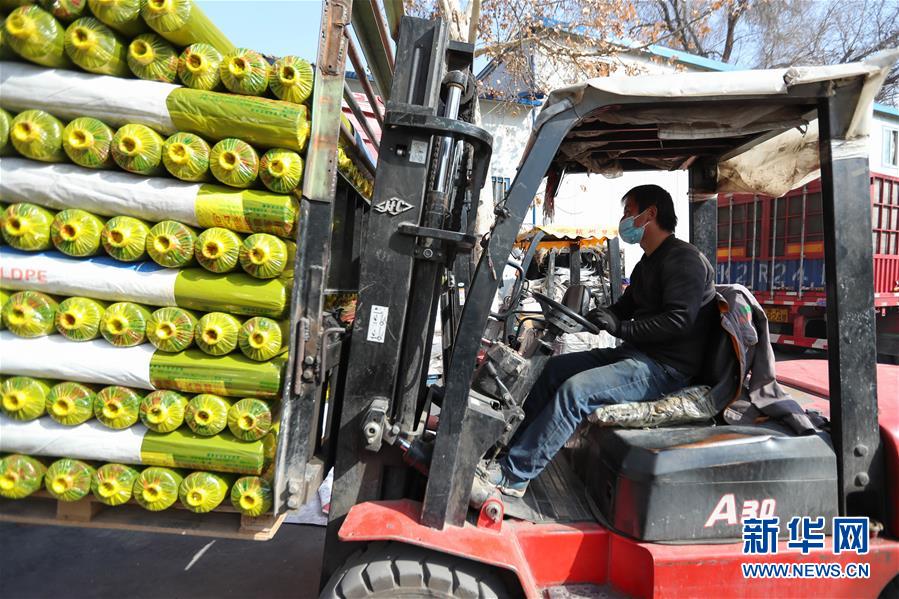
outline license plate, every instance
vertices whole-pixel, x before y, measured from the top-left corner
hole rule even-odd
[[[786,308],[775,308],[765,307],[764,310],[769,322],[778,323],[785,323],[789,322],[789,310]]]

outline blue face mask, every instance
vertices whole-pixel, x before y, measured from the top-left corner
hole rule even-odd
[[[633,244],[637,244],[641,241],[644,234],[646,225],[639,227],[634,226],[635,219],[647,211],[644,211],[635,216],[626,217],[621,220],[619,224],[619,238],[626,243]]]

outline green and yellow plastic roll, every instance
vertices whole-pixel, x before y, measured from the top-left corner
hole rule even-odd
[[[235,403],[231,407],[228,414],[228,428],[235,437],[245,441],[252,441],[262,439],[272,430],[273,416],[270,406],[264,401],[253,398],[244,398]]]
[[[134,262],[143,259],[146,253],[147,238],[150,230],[147,224],[136,218],[124,216],[118,216],[110,219],[105,225],[101,233],[101,242],[105,251],[114,259],[126,262]]]
[[[0,410],[7,416],[18,421],[31,421],[45,414],[47,398],[53,383],[45,379],[18,376],[14,376],[4,380],[0,388]]]
[[[153,312],[147,322],[146,333],[148,340],[158,349],[163,352],[174,353],[185,350],[193,343],[197,321],[196,315],[187,310],[175,307],[164,307]]]
[[[55,421],[66,426],[75,426],[90,420],[93,416],[93,407],[96,396],[95,389],[85,384],[74,382],[62,382],[53,386],[48,393],[46,401],[46,413]]]
[[[101,219],[90,213],[79,209],[66,209],[56,214],[51,223],[50,232],[51,240],[56,249],[67,255],[77,257],[85,257],[94,255],[99,251],[101,243],[101,235],[105,224]]]
[[[261,315],[276,318],[282,317],[289,303],[290,287],[281,279],[259,280],[242,273],[215,274],[199,267],[181,270],[175,282],[174,291],[178,306],[204,312],[219,311],[250,316]]]
[[[132,498],[134,484],[139,474],[138,470],[130,466],[116,463],[112,463],[104,465],[97,469],[91,486],[91,490],[95,498],[104,505],[115,506],[128,502]]]
[[[232,231],[221,227],[213,227],[202,232],[197,238],[194,255],[200,265],[207,270],[214,273],[226,273],[235,269],[239,261],[239,253],[242,241],[241,237]]]
[[[230,497],[233,507],[241,514],[254,517],[259,516],[267,512],[272,508],[273,494],[270,483],[263,478],[258,476],[240,477],[232,486]]]
[[[141,422],[149,429],[158,433],[166,433],[176,430],[183,424],[188,400],[184,395],[170,390],[161,390],[152,392],[143,398],[140,406],[139,415]]]
[[[197,235],[192,228],[176,221],[169,220],[159,222],[149,230],[146,240],[146,249],[149,256],[155,263],[168,268],[182,268],[193,262]]]
[[[195,201],[194,209],[200,226],[209,227],[222,227],[243,233],[258,232],[266,232],[285,237],[293,237],[299,209],[296,198],[292,195],[274,194],[270,192],[252,189],[239,190],[218,185],[203,184]]]
[[[281,100],[299,104],[307,101],[312,93],[314,81],[314,71],[312,65],[303,58],[288,55],[277,60],[271,68],[269,79],[269,86],[274,96]]]
[[[232,138],[226,138],[215,144],[210,152],[210,169],[214,177],[220,182],[230,187],[243,188],[249,187],[257,179],[259,168],[259,158],[255,150],[248,144],[240,139]]]
[[[66,52],[72,62],[84,70],[96,74],[124,77],[130,75],[127,58],[127,48],[112,30],[97,19],[90,17],[82,17],[70,24],[66,30],[64,43]]]
[[[221,80],[226,89],[235,94],[257,96],[263,95],[268,87],[271,66],[265,58],[259,53],[247,48],[239,48],[234,51],[225,54],[219,68]]]
[[[85,462],[78,460],[63,458],[52,463],[47,470],[44,477],[45,488],[53,497],[61,501],[70,502],[77,501],[85,497],[91,490],[91,486],[95,473],[94,467]]]
[[[55,332],[55,319],[58,308],[58,303],[54,298],[41,292],[31,291],[20,291],[13,294],[6,302],[3,307],[3,319],[10,332],[19,337],[30,338],[45,336]]]
[[[10,140],[13,146],[18,153],[28,158],[44,162],[66,162],[67,158],[62,146],[64,125],[61,121],[48,113],[40,110],[26,110],[18,114],[12,119],[10,127]]]
[[[91,340],[97,338],[100,334],[100,328],[107,303],[84,297],[70,297],[61,302],[58,307],[55,319],[56,330],[67,339],[78,342]]]
[[[0,497],[8,499],[24,499],[41,488],[46,471],[46,466],[40,461],[30,456],[18,454],[11,454],[0,459]]]
[[[299,154],[290,150],[275,148],[267,151],[260,160],[259,169],[259,177],[266,188],[275,193],[290,193],[298,187],[302,181],[304,163]]]
[[[209,91],[219,88],[220,80],[219,68],[223,58],[221,53],[212,46],[203,43],[191,44],[179,56],[178,75],[183,84],[190,88]]]
[[[220,312],[211,312],[201,317],[197,322],[195,332],[195,341],[200,350],[210,355],[219,356],[230,353],[236,349],[241,323],[236,317]]]
[[[95,397],[93,407],[94,416],[100,423],[109,428],[118,430],[130,427],[138,421],[141,402],[144,397],[137,391],[128,387],[118,386],[108,386],[100,390]]]
[[[140,15],[141,0],[88,0],[88,4],[95,17],[109,27],[117,31],[126,37],[131,38],[148,30]]]
[[[260,279],[270,279],[285,275],[292,275],[296,245],[292,242],[283,240],[269,234],[261,233],[248,236],[241,244],[238,257],[240,265],[247,274]]]
[[[16,54],[27,60],[49,68],[67,68],[72,64],[65,51],[65,30],[48,12],[35,5],[26,5],[15,9],[9,14],[4,23],[4,39]]]
[[[194,397],[189,401],[185,410],[185,422],[195,434],[207,437],[219,434],[228,426],[228,413],[231,406],[231,401],[215,394],[203,393]]]
[[[146,329],[147,323],[151,316],[151,312],[143,306],[130,302],[120,302],[109,305],[103,314],[100,325],[100,333],[109,343],[121,347],[132,347],[146,342]]]
[[[181,180],[194,182],[208,180],[209,164],[211,149],[207,142],[198,136],[187,132],[178,132],[169,137],[163,145],[163,164],[171,175]]]
[[[279,356],[265,363],[254,362],[239,354],[232,354],[221,356],[211,356],[198,349],[192,348],[176,354],[157,352],[153,355],[150,365],[150,382],[155,389],[171,389],[186,393],[212,393],[218,395],[233,397],[277,398],[281,390],[281,382],[286,362],[286,356]]]
[[[184,46],[200,42],[210,44],[224,54],[236,49],[228,39],[209,19],[192,0],[144,0],[141,7],[141,14],[147,25],[175,45]]]
[[[177,79],[179,60],[178,54],[171,44],[156,34],[148,33],[135,37],[128,46],[127,53],[127,63],[130,70],[136,77],[146,80],[174,83]]]
[[[0,60],[8,60],[17,56],[12,50],[6,40],[5,26],[6,14],[0,14]]]
[[[81,17],[84,11],[87,7],[87,0],[39,0],[39,5],[60,21],[69,22]]]
[[[121,169],[137,174],[146,175],[154,175],[159,173],[162,168],[162,146],[164,142],[161,136],[152,129],[144,125],[136,124],[128,124],[118,129],[113,138],[112,151],[113,159]]]
[[[112,141],[114,134],[113,130],[99,119],[87,117],[81,117],[73,120],[64,128],[62,142],[64,151],[71,161],[83,167],[99,169],[112,167],[114,163],[111,152]]]
[[[281,353],[289,347],[288,321],[277,321],[264,317],[255,317],[248,320],[242,325],[238,335],[238,346],[243,355],[252,360],[262,362],[269,360]]]
[[[51,228],[54,217],[53,213],[39,206],[28,203],[10,204],[0,216],[0,228],[3,238],[10,246],[23,251],[40,251],[51,247]]]
[[[12,148],[9,142],[9,135],[12,118],[13,118],[11,114],[0,108],[0,156],[7,155],[11,153]],[[2,33],[2,28],[0,28],[0,33]]]
[[[3,308],[8,300],[11,292],[5,291],[7,290],[0,289],[0,330],[6,329],[5,322],[3,315]]]
[[[160,467],[150,467],[143,470],[135,480],[133,490],[134,499],[140,506],[149,511],[162,511],[172,506],[178,500],[178,491],[184,475],[176,470]]]
[[[210,472],[193,472],[184,478],[179,488],[179,498],[182,505],[187,509],[196,513],[207,513],[217,508],[227,496],[233,477]]]

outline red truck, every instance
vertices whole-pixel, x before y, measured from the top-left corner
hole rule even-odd
[[[773,344],[827,350],[825,313],[823,220],[820,179],[777,198],[748,194],[720,194],[718,200],[717,278],[719,283],[738,283],[752,289],[767,313]],[[877,312],[877,347],[879,356],[887,361],[899,362],[899,178],[871,172],[872,240],[874,255],[875,308]]]

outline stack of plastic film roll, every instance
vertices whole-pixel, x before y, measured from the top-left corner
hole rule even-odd
[[[179,62],[178,54],[171,44],[156,34],[148,33],[135,37],[128,46],[127,55],[127,63],[131,72],[140,79],[171,83],[176,82]]]

